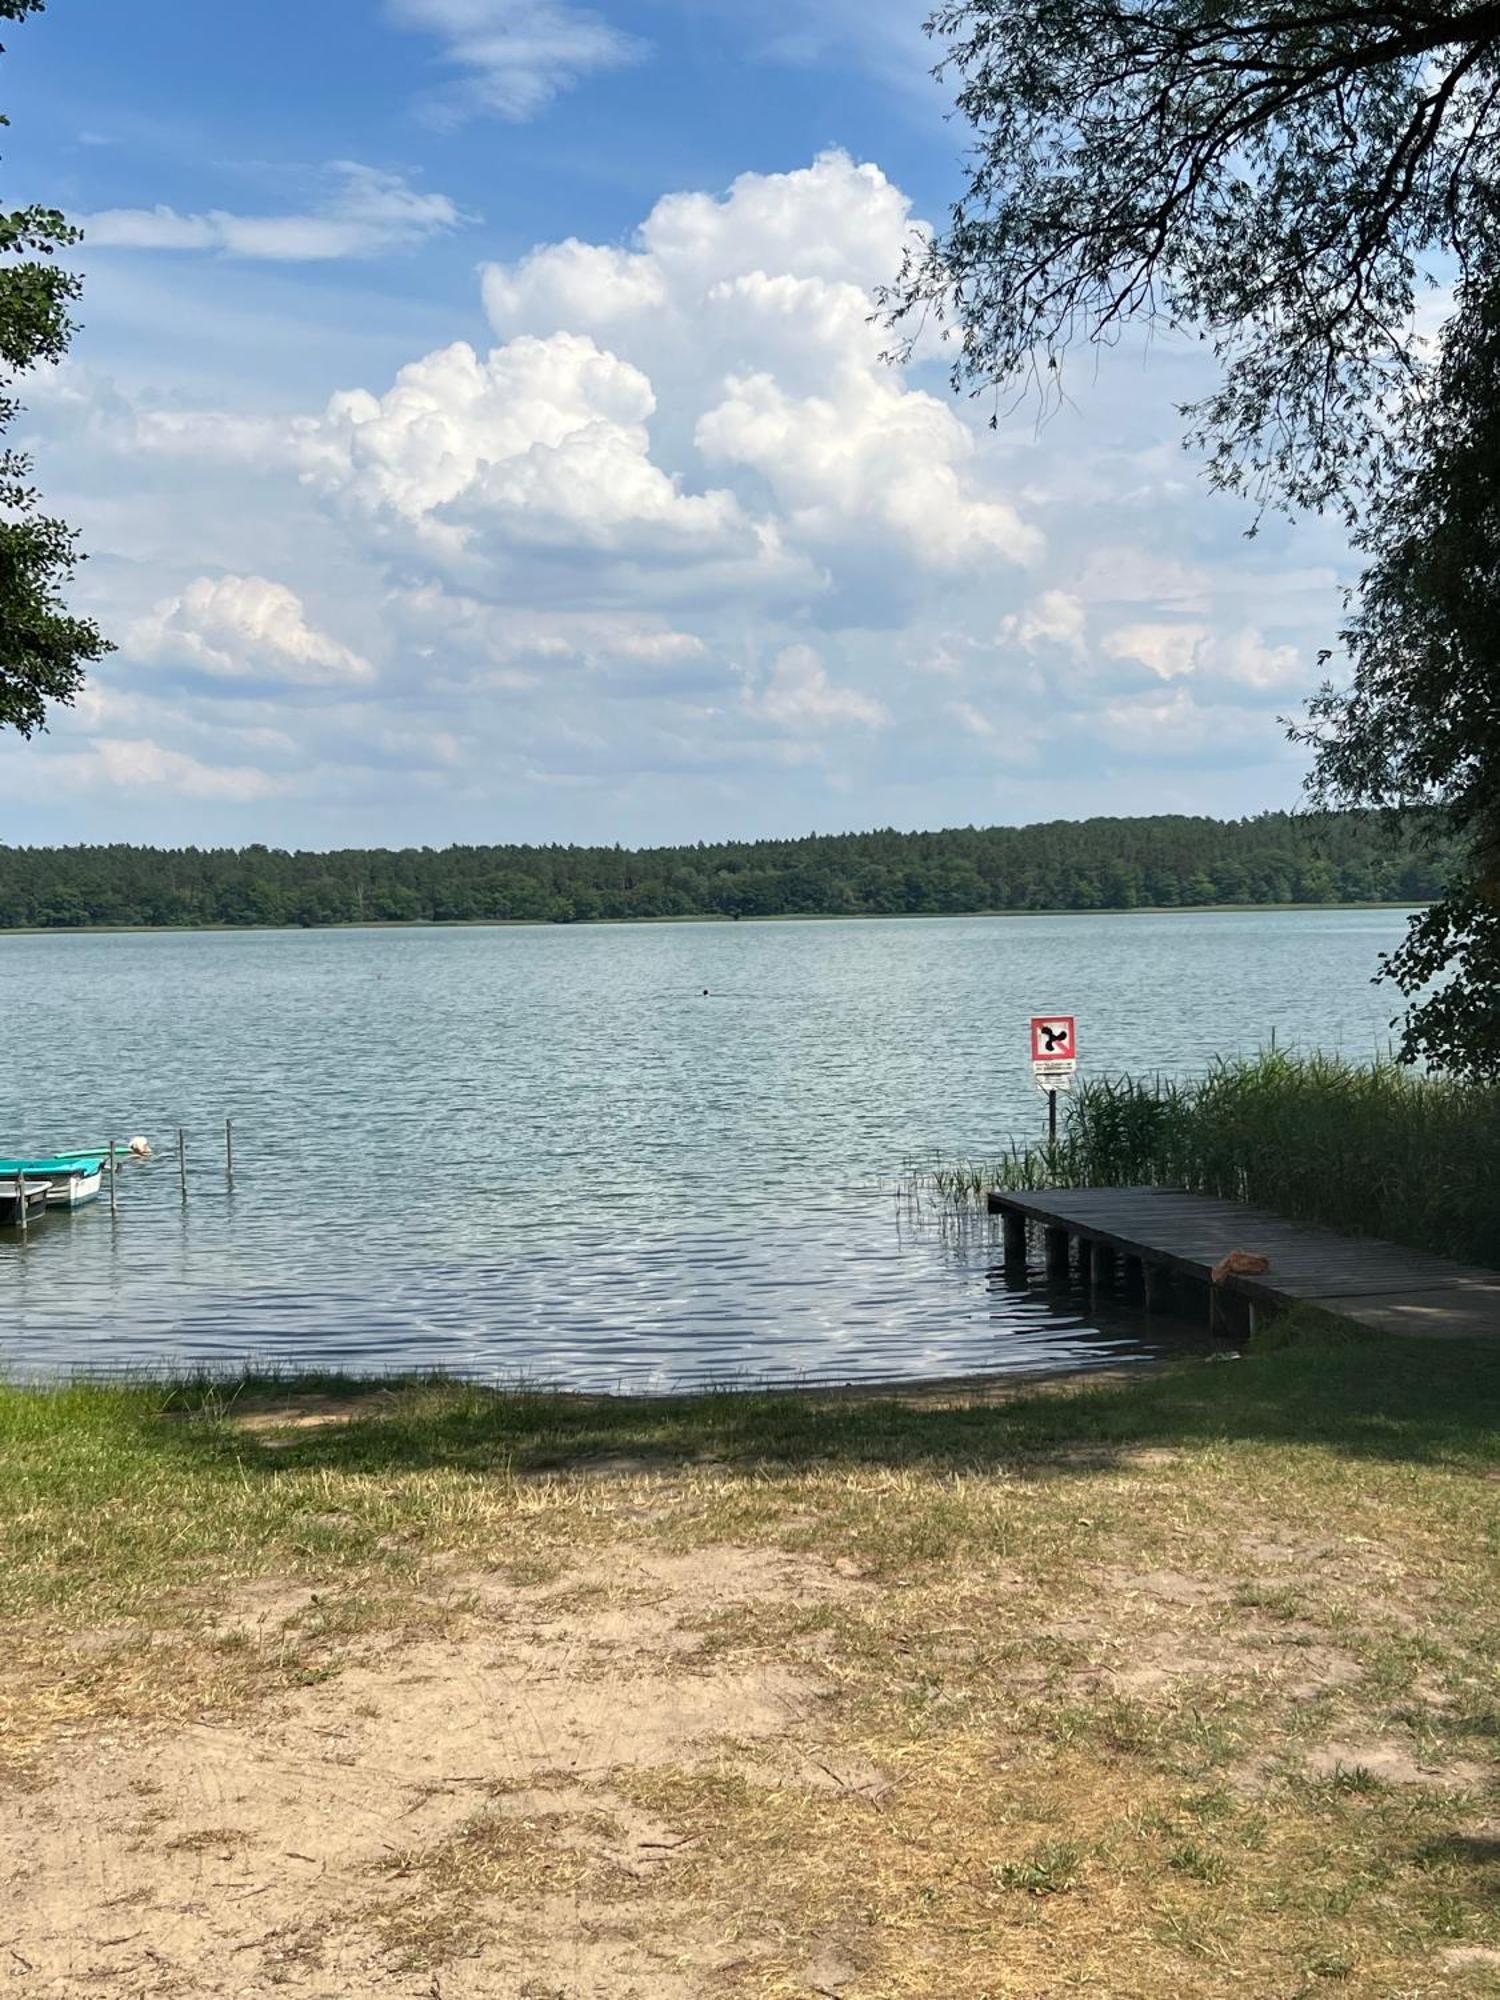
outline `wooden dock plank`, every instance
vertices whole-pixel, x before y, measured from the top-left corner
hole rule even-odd
[[[1316,1225],[1294,1223],[1266,1209],[1162,1188],[1086,1188],[992,1193],[989,1207],[1140,1260],[1149,1266],[1202,1282],[1229,1251],[1244,1250],[1268,1257],[1270,1267],[1262,1276],[1229,1278],[1222,1289],[1254,1305],[1280,1307],[1303,1301],[1377,1329],[1434,1336],[1500,1338],[1500,1271],[1455,1262],[1378,1239],[1348,1236]]]

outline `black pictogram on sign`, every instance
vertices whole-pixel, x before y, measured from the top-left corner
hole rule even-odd
[[[1031,1021],[1031,1059],[1034,1064],[1073,1064],[1078,1058],[1075,1017],[1033,1017]]]

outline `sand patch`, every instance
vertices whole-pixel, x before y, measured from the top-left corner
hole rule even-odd
[[[41,1989],[112,2000],[143,1994],[405,1994],[429,1990],[412,1972],[428,1966],[445,1996],[531,1990],[572,2000],[671,2000],[696,1993],[724,1956],[723,1939],[693,1942],[692,1921],[671,1931],[670,1960],[631,1901],[670,1866],[684,1839],[674,1827],[628,1807],[608,1782],[613,1772],[734,1766],[772,1783],[876,1794],[889,1780],[824,1741],[825,1685],[815,1672],[716,1648],[697,1658],[702,1625],[727,1612],[773,1618],[862,1588],[814,1560],[722,1547],[678,1556],[646,1552],[593,1562],[546,1587],[519,1587],[490,1576],[461,1581],[472,1608],[452,1633],[350,1660],[335,1677],[276,1696],[243,1722],[210,1721],[145,1736],[113,1730],[75,1741],[0,1820],[0,1895],[13,1962]],[[450,1964],[441,1934],[390,1943],[428,1857],[475,1836],[489,1827],[523,1883],[542,1888],[557,1865],[619,1887],[620,1909],[596,1891],[591,1917],[572,1904],[555,1933],[538,1896],[465,1897],[466,1943]],[[271,1629],[305,1609],[304,1594],[262,1586],[223,1614],[241,1629]]]
[[[1329,1778],[1363,1771],[1384,1783],[1457,1791],[1467,1790],[1484,1783],[1489,1775],[1483,1765],[1464,1759],[1430,1760],[1419,1757],[1411,1747],[1393,1739],[1366,1739],[1324,1744],[1304,1754],[1303,1766],[1311,1776]]]
[[[1104,1587],[1116,1593],[1145,1596],[1161,1603],[1184,1606],[1221,1602],[1230,1594],[1222,1580],[1199,1577],[1176,1569],[1165,1568],[1141,1573],[1112,1569],[1102,1572],[1099,1580]]]
[[[313,1431],[389,1415],[399,1398],[395,1390],[375,1389],[350,1396],[324,1396],[300,1393],[232,1404],[221,1413],[235,1429],[257,1435],[268,1432],[300,1432]],[[188,1422],[199,1420],[193,1413],[178,1414],[174,1420]]]
[[[1362,1678],[1365,1671],[1363,1664],[1355,1657],[1335,1647],[1313,1644],[1285,1649],[1284,1660],[1292,1676],[1287,1683],[1286,1692],[1294,1701],[1306,1701],[1354,1684]]]
[[[1283,1527],[1264,1533],[1244,1533],[1237,1538],[1238,1548],[1261,1562],[1322,1562],[1339,1556],[1342,1552],[1341,1544],[1327,1535],[1311,1534]]]
[[[213,1604],[204,1623],[206,1635],[218,1638],[234,1637],[262,1645],[299,1624],[328,1594],[307,1586],[292,1586],[275,1579],[255,1581],[238,1588],[226,1602]]]
[[[1500,1968],[1500,1949],[1480,1946],[1456,1946],[1445,1948],[1439,1955],[1439,1961],[1445,1970],[1458,1971],[1486,1968]]]

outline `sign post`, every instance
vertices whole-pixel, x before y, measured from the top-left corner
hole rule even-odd
[[[1068,1016],[1031,1017],[1031,1060],[1035,1082],[1048,1098],[1048,1122],[1049,1148],[1055,1151],[1057,1140],[1057,1103],[1059,1090],[1070,1089],[1078,1065],[1076,1017]]]

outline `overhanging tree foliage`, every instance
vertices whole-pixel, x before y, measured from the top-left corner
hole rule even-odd
[[[1298,734],[1315,746],[1314,784],[1322,799],[1399,806],[1416,802],[1441,804],[1450,825],[1465,838],[1466,862],[1450,893],[1414,920],[1407,941],[1385,968],[1414,1003],[1405,1026],[1404,1054],[1460,1073],[1491,1074],[1500,1066],[1500,277],[1469,281],[1445,333],[1439,367],[1405,426],[1407,475],[1381,498],[1358,542],[1369,559],[1342,640],[1354,672],[1347,688],[1326,687],[1310,705],[1312,727]]]
[[[1004,389],[1033,379],[1052,392],[1069,347],[1115,340],[1130,321],[1191,327],[1211,342],[1221,367],[1218,387],[1185,415],[1219,483],[1310,506],[1341,504],[1352,514],[1392,464],[1389,425],[1421,375],[1412,319],[1426,271],[1451,259],[1465,274],[1491,261],[1498,231],[1493,192],[1500,179],[1500,3],[1438,6],[1423,0],[950,0],[930,18],[976,140],[968,186],[945,231],[912,257],[889,303],[898,325],[934,311],[959,335],[958,385]]]
[[[1192,329],[1213,347],[1218,384],[1183,415],[1218,484],[1297,506],[1340,506],[1368,563],[1344,638],[1354,671],[1347,689],[1323,688],[1302,736],[1316,745],[1313,791],[1327,804],[1441,804],[1466,844],[1447,897],[1422,915],[1384,969],[1410,1000],[1403,1053],[1467,1073],[1500,1071],[1500,425],[1500,0],[1441,6],[1425,0],[948,0],[931,19],[976,139],[969,185],[945,232],[912,256],[889,304],[898,325],[933,311],[958,335],[957,387],[1003,389],[1034,381],[1055,396],[1070,347],[1115,342],[1130,323]],[[1460,310],[1446,327],[1435,372],[1423,343],[1419,306],[1431,278],[1456,276]]]
[[[75,534],[63,522],[43,512],[27,454],[0,448],[0,728],[9,725],[27,737],[44,724],[48,703],[69,703],[83,683],[85,666],[109,649],[92,621],[67,614],[61,595],[78,562]],[[74,328],[69,309],[80,293],[79,279],[52,262],[57,251],[78,242],[79,234],[58,211],[33,205],[0,214],[0,432],[8,428],[21,407],[9,388],[18,373],[40,362],[55,362],[64,355]],[[0,19],[18,21],[43,10],[44,0],[0,0]]]

